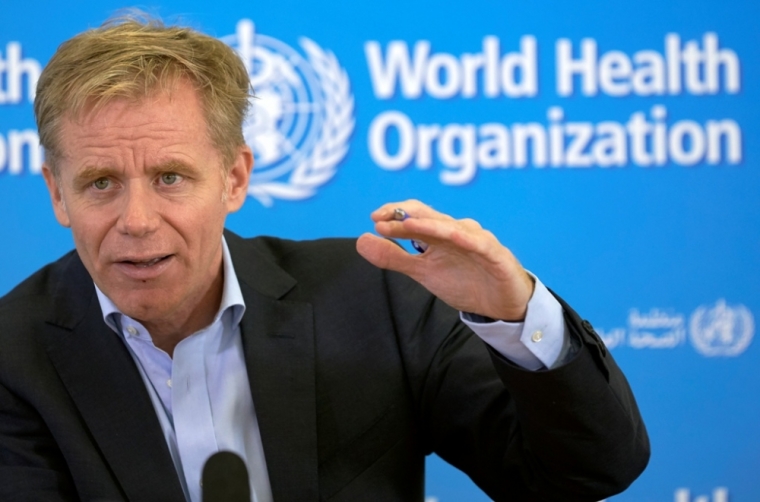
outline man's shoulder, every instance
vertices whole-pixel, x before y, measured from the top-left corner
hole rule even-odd
[[[250,238],[244,238],[228,231],[225,235],[234,259],[251,260],[260,260],[270,266],[274,265],[289,273],[295,273],[308,270],[330,270],[347,266],[374,267],[361,257],[356,250],[356,238],[325,238],[310,240],[293,240],[270,236],[258,236]]]
[[[366,295],[370,292],[377,294],[390,285],[411,282],[408,278],[399,274],[379,269],[367,261],[356,251],[356,238],[328,238],[298,241],[266,236],[243,238],[231,233],[225,233],[238,277],[242,281],[257,285],[277,283],[281,285],[288,283],[281,290],[297,285],[294,292],[298,291],[306,297],[316,294],[321,295],[340,291],[344,294]]]
[[[362,259],[356,250],[356,238],[324,238],[309,240],[293,240],[270,236],[259,236],[242,240],[270,259],[283,264],[302,262],[317,264],[322,264],[334,261],[341,262],[348,260],[355,260]]]
[[[277,254],[283,254],[304,249],[329,249],[355,250],[355,246],[356,238],[344,237],[336,237],[305,240],[296,240],[273,236],[263,235],[248,237],[243,237],[231,232],[224,232],[228,240],[231,236],[240,240],[262,251],[267,250],[272,253]]]
[[[69,294],[61,289],[64,282],[68,281],[69,285],[89,278],[85,271],[84,278],[72,278],[72,265],[83,267],[76,254],[73,250],[56,261],[46,265],[28,277],[0,299],[0,344],[5,348],[0,353],[0,364],[4,372],[15,365],[28,363],[41,357],[39,349],[43,334],[49,329],[48,322],[55,317],[57,299]]]
[[[58,281],[62,280],[63,271],[67,268],[76,254],[73,250],[67,253],[57,260],[47,264],[19,283],[5,295],[0,298],[0,311],[26,298],[52,295],[56,288]]]
[[[0,315],[12,310],[14,311],[29,303],[37,303],[43,298],[49,298],[55,293],[64,277],[65,271],[71,266],[72,262],[78,259],[76,252],[72,250],[57,260],[44,266],[25,279],[6,294],[0,298]]]

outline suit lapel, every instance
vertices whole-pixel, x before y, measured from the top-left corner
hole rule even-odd
[[[52,325],[46,336],[48,353],[88,428],[128,499],[173,501],[185,499],[154,409],[135,364],[123,343],[104,323],[91,279],[77,256],[72,254],[59,282],[60,288],[54,294],[56,311],[48,323]],[[229,232],[225,233],[246,304],[246,311],[241,324],[247,370],[261,435],[274,500],[318,500],[318,471],[316,415],[315,346],[312,308],[310,304],[281,299],[295,286],[296,281],[251,244]]]
[[[241,326],[248,375],[261,434],[271,487],[275,501],[318,500],[318,471],[316,415],[315,346],[312,308],[310,304],[280,299],[295,286],[295,280],[251,245],[228,233],[227,240],[246,304],[246,310]]]
[[[71,257],[54,297],[55,313],[48,323],[52,325],[46,334],[48,354],[102,454],[129,500],[184,501],[184,495],[154,409],[138,371],[122,340],[104,324],[92,281],[75,253]]]

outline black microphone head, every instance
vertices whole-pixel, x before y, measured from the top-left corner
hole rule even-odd
[[[248,473],[244,461],[237,454],[227,451],[220,451],[210,456],[204,466],[202,474],[202,502],[251,502],[251,497]]]

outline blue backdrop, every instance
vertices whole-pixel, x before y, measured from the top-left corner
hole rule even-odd
[[[649,468],[618,501],[735,502],[760,500],[760,412],[757,344],[753,344],[754,317],[760,310],[760,177],[758,133],[760,50],[757,31],[760,3],[747,1],[642,1],[624,4],[587,0],[572,2],[460,1],[314,2],[164,1],[153,10],[168,20],[178,19],[234,45],[246,61],[259,97],[245,135],[257,152],[257,167],[247,204],[227,224],[242,235],[271,234],[300,239],[327,236],[355,236],[371,228],[368,212],[386,201],[419,198],[456,217],[475,217],[514,251],[524,264],[598,327],[631,382],[650,432],[653,452]],[[71,2],[5,2],[0,19],[0,294],[73,246],[68,231],[57,226],[39,170],[41,161],[31,107],[35,79],[60,42],[101,22],[124,4],[108,0]],[[488,500],[467,478],[433,457],[428,463],[428,496],[443,502]]]

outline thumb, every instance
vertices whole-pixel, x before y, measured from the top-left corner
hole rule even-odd
[[[365,233],[359,237],[356,244],[357,252],[368,261],[377,267],[400,272],[413,277],[413,273],[416,268],[418,257],[411,255],[396,243],[390,240],[376,236],[370,233]]]

